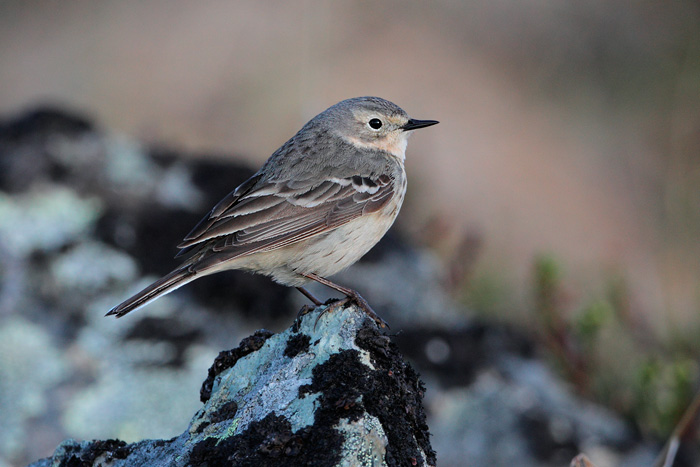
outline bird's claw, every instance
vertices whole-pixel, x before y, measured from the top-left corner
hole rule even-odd
[[[358,294],[346,297],[342,299],[337,299],[332,302],[323,310],[319,313],[314,326],[315,327],[319,320],[325,313],[335,311],[335,310],[344,306],[349,303],[355,303],[359,309],[363,311],[367,316],[374,320],[378,327],[382,328],[389,329],[389,325],[375,312],[364,298]]]
[[[324,303],[325,307],[319,313],[314,323],[314,329],[316,329],[318,323],[322,316],[327,313],[332,312],[344,306],[349,303],[355,303],[357,307],[376,323],[378,327],[385,329],[389,329],[389,325],[374,311],[366,300],[362,296],[355,292],[354,294],[341,299],[330,299]],[[293,327],[293,332],[298,332],[300,328],[302,318],[319,307],[305,304],[298,312]]]

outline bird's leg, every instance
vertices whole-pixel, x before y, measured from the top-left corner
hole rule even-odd
[[[296,287],[297,289],[298,290],[312,302],[313,302],[315,306],[321,306],[322,304],[323,303],[319,300],[310,292],[303,287]]]
[[[375,321],[379,327],[388,328],[388,324],[380,317],[374,311],[366,300],[356,291],[339,285],[334,283],[329,280],[312,273],[303,273],[304,276],[344,294],[348,298],[336,302],[328,307],[323,313],[331,311],[337,308],[344,305],[350,301],[356,303],[360,309],[364,311],[367,315]]]
[[[319,300],[310,292],[303,287],[295,287],[315,305],[311,306],[304,304],[298,313],[294,323],[293,330],[294,332],[298,332],[301,322],[301,318],[313,310],[318,306],[322,306],[322,302]]]

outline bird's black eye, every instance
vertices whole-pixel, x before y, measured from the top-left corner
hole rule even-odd
[[[371,128],[375,130],[377,130],[381,128],[382,126],[382,121],[376,118],[372,118],[368,123]]]

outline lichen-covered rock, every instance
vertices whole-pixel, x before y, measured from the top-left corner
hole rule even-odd
[[[435,465],[435,454],[430,445],[422,404],[424,388],[416,373],[402,358],[394,344],[377,329],[376,325],[353,305],[327,313],[314,312],[301,318],[298,324],[279,334],[261,331],[243,340],[237,349],[220,353],[210,371],[200,393],[204,405],[193,417],[187,430],[172,440],[148,440],[130,444],[115,440],[82,442],[66,441],[59,446],[52,457],[35,462],[33,466],[80,465],[207,465],[212,467],[222,465],[258,466],[273,465],[373,465]]]

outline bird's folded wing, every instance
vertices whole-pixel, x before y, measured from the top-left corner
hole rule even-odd
[[[394,192],[394,180],[387,175],[375,177],[330,178],[317,184],[282,182],[259,184],[259,179],[248,181],[221,201],[190,233],[178,247],[184,249],[181,254],[205,243],[211,252],[231,252],[231,257],[276,249],[334,229],[365,214],[377,211],[389,202]]]

